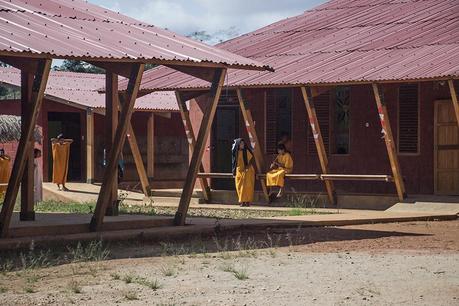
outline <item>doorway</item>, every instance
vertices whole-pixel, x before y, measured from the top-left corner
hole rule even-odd
[[[212,172],[221,173],[232,173],[232,158],[231,149],[234,139],[239,137],[239,106],[219,106],[217,109],[212,130],[213,131],[211,144],[212,150],[211,166]],[[228,179],[212,179],[212,183],[211,185],[212,189],[221,190],[234,190],[235,188],[234,180]]]
[[[80,113],[68,112],[48,112],[48,140],[46,140],[48,143],[48,174],[51,181],[52,177],[53,165],[51,142],[50,139],[56,137],[62,133],[64,138],[73,139],[73,143],[70,146],[70,151],[68,175],[68,181],[81,181],[83,176],[82,165],[82,141],[81,120]]]
[[[434,149],[435,183],[435,193],[441,195],[459,195],[459,130],[454,111],[452,101],[449,101],[437,101],[435,104],[435,140]]]

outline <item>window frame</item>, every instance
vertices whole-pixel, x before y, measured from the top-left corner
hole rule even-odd
[[[351,92],[352,87],[348,85],[344,85],[340,86],[335,86],[333,90],[333,98],[330,102],[334,104],[330,108],[330,116],[329,120],[330,124],[329,147],[329,156],[339,156],[346,157],[351,155],[351,147],[352,149],[351,138],[352,131],[351,126],[352,124],[351,109],[349,111],[350,115],[349,125],[348,129],[349,129],[348,137],[349,141],[348,148],[348,153],[343,154],[335,153],[335,146],[336,142],[335,135],[335,129],[336,123],[335,119],[336,109],[336,103],[337,97],[336,99],[337,91],[338,87],[347,87],[349,91],[349,100],[350,100],[349,104],[351,108],[352,102],[351,96]]]
[[[397,89],[397,149],[397,155],[402,156],[421,156],[421,89],[420,82],[413,83],[409,83],[400,83]],[[417,128],[417,152],[400,152],[400,89],[401,85],[405,85],[408,84],[417,84],[417,113],[418,117]]]

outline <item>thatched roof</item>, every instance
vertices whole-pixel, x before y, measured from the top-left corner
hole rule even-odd
[[[4,143],[16,141],[19,141],[21,134],[21,117],[17,116],[9,115],[0,115],[0,143]],[[34,134],[35,141],[41,144],[42,136],[38,128],[36,128]]]

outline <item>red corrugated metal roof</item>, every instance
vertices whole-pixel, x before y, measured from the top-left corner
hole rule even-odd
[[[379,81],[410,80],[459,77],[459,0],[334,0],[321,5],[298,16],[286,19],[218,45],[218,47],[252,59],[260,60],[277,70],[273,73],[230,70],[226,82],[231,86],[275,86],[309,84],[325,84]],[[141,88],[145,90],[174,89],[184,89],[208,87],[208,83],[171,70],[163,66],[144,75]]]
[[[105,108],[105,95],[97,91],[105,87],[105,75],[101,74],[79,73],[56,71],[52,71],[48,80],[47,87],[45,94],[54,97],[86,107],[93,108]],[[162,111],[178,111],[176,98],[174,92],[156,92],[136,99],[135,110]],[[9,84],[20,87],[20,70],[12,68],[0,68],[0,82]]]
[[[0,0],[0,54],[19,55],[31,54],[40,56],[58,58],[101,59],[147,61],[169,61],[190,62],[191,64],[208,63],[228,65],[236,68],[257,69],[265,69],[264,65],[256,61],[239,56],[178,35],[172,32],[146,24],[129,17],[100,7],[81,0]]]

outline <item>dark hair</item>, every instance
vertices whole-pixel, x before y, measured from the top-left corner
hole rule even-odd
[[[286,146],[282,143],[281,143],[277,145],[277,149],[280,150],[287,151],[286,148]]]
[[[41,150],[36,148],[34,148],[34,156],[39,155],[37,154],[41,154]]]

